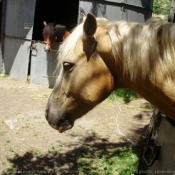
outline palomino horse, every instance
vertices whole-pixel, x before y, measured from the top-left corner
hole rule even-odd
[[[46,118],[51,126],[60,132],[63,132],[73,127],[75,120],[81,117],[90,110],[94,108],[98,104],[108,97],[111,92],[119,88],[127,88],[132,90],[139,94],[151,103],[161,111],[175,121],[175,34],[175,25],[164,21],[158,18],[149,19],[145,24],[121,21],[112,23],[103,18],[95,18],[90,12],[83,23],[77,26],[74,30],[61,46],[59,52],[59,62],[57,67],[60,71],[57,81],[48,101],[46,108]]]
[[[44,49],[46,52],[50,51],[51,47],[51,44],[52,46],[54,42],[62,42],[68,37],[69,33],[67,30],[66,26],[58,24],[57,25],[54,23],[48,23],[48,24],[44,21],[43,23],[45,27],[44,28],[42,34],[44,39],[44,43],[46,44],[44,48]]]

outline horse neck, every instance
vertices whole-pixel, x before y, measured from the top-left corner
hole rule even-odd
[[[115,67],[115,73],[114,77],[115,85],[115,89],[122,88],[130,89],[131,90],[135,92],[152,104],[153,106],[157,108],[163,113],[175,121],[175,91],[174,86],[175,88],[175,83],[174,79],[167,79],[163,76],[161,75],[159,70],[156,70],[156,77],[155,81],[152,81],[150,76],[143,77],[138,73],[136,78],[131,80],[131,76],[128,74],[124,74],[122,68],[123,70],[123,64],[119,64],[115,63],[113,67]]]
[[[102,26],[99,26],[97,29],[97,31],[94,37],[98,44],[96,50],[97,52],[103,60],[110,71],[113,77],[116,81],[115,86],[115,88],[120,88],[120,85],[121,87],[123,83],[119,80],[123,80],[121,78],[122,65],[122,61],[121,63],[120,59],[116,59],[112,53],[112,45],[111,40],[109,36],[110,35],[103,35],[108,32],[107,31],[108,29]]]
[[[121,64],[117,64],[116,62],[115,66],[116,70],[115,75],[115,87],[116,89],[120,88],[124,88],[129,89],[135,92],[152,104],[153,106],[157,108],[163,113],[175,121],[175,91],[174,86],[175,88],[175,83],[174,79],[166,79],[165,74],[163,77],[161,74],[159,69],[154,70],[155,72],[155,78],[153,82],[152,77],[149,75],[142,77],[140,73],[138,72],[136,77],[132,80],[131,75],[123,72],[123,65]]]
[[[166,79],[166,77],[161,74],[160,71],[159,66],[153,68],[155,69],[150,71],[154,71],[154,79],[151,78],[152,74],[147,74],[144,76],[142,76],[141,71],[143,71],[139,68],[135,71],[133,65],[133,69],[127,71],[127,67],[128,69],[130,65],[128,62],[128,65],[123,65],[127,62],[123,60],[123,54],[127,55],[127,53],[124,53],[123,46],[122,48],[122,43],[118,42],[117,41],[115,47],[117,48],[114,53],[112,53],[112,49],[113,45],[112,46],[111,38],[107,34],[105,35],[107,32],[105,28],[100,28],[96,34],[95,39],[96,39],[98,44],[96,49],[98,53],[105,63],[108,68],[111,72],[115,82],[115,89],[122,88],[126,88],[131,90],[137,93],[143,97],[156,107],[161,110],[161,111],[172,119],[175,120],[175,91],[174,86],[175,88],[175,83],[174,79]],[[135,49],[133,45],[130,45],[131,49],[133,49],[136,53],[139,50]],[[134,77],[132,77],[132,70],[136,72]],[[132,60],[137,58],[133,57],[132,56],[131,65],[134,60]],[[124,72],[124,68],[125,66],[126,70]],[[135,61],[136,65],[137,63],[135,59]],[[128,56],[131,58],[131,55]]]

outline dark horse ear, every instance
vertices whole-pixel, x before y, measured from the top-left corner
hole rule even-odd
[[[43,21],[43,25],[46,26],[47,26],[47,25],[46,21]]]
[[[91,37],[95,34],[97,26],[97,22],[95,16],[93,14],[89,13],[88,13],[86,18],[84,22],[83,29],[84,33],[86,37]]]

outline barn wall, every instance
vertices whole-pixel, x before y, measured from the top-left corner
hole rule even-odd
[[[125,0],[121,2],[120,0],[107,0],[103,1],[97,0],[80,0],[79,15],[79,24],[82,20],[82,18],[81,13],[86,14],[89,12],[93,13],[95,16],[100,17],[104,17],[111,21],[122,20],[137,22],[143,22],[150,17],[151,17],[152,13],[152,8],[153,0],[148,1],[142,0]]]
[[[27,79],[28,68],[30,52],[30,48],[33,30],[34,14],[35,10],[35,6],[36,0],[25,1],[23,0],[6,0],[5,3],[4,27],[3,32],[4,41],[3,42],[3,72],[7,74],[10,74],[10,76],[17,79],[26,81]]]
[[[2,33],[3,35],[2,31],[3,27],[2,21],[3,23],[3,15],[4,11],[3,8],[4,10],[3,6],[3,2],[4,1],[0,0],[0,74],[1,74],[3,70],[2,67],[3,66],[2,63],[2,38],[3,40]]]
[[[87,14],[88,12],[92,12],[96,16],[100,17],[104,17],[108,19],[113,21],[120,20],[144,22],[147,18],[151,16],[152,4],[153,0],[148,1],[142,0],[125,0],[121,2],[120,0],[78,0],[74,1],[64,0],[66,1],[51,0],[47,2],[38,0],[32,0],[28,1],[20,0],[5,0],[5,11],[3,36],[4,36],[2,57],[0,55],[0,73],[2,65],[3,67],[3,73],[10,74],[11,77],[22,80],[27,80],[27,76],[29,75],[31,79],[30,83],[43,85],[48,86],[53,86],[55,80],[53,80],[57,59],[57,54],[53,53],[44,53],[44,45],[40,42],[32,42],[36,45],[36,49],[32,50],[30,49],[31,43],[31,40],[42,40],[43,19],[49,22],[56,22],[61,24],[65,24],[70,31],[73,28],[82,21],[81,13]],[[52,47],[57,47],[58,44]],[[3,58],[3,65],[2,64],[2,60]]]

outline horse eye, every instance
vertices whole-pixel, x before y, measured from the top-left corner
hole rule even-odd
[[[63,65],[65,71],[70,71],[71,69],[72,67],[73,69],[74,64],[69,62],[64,62]]]

